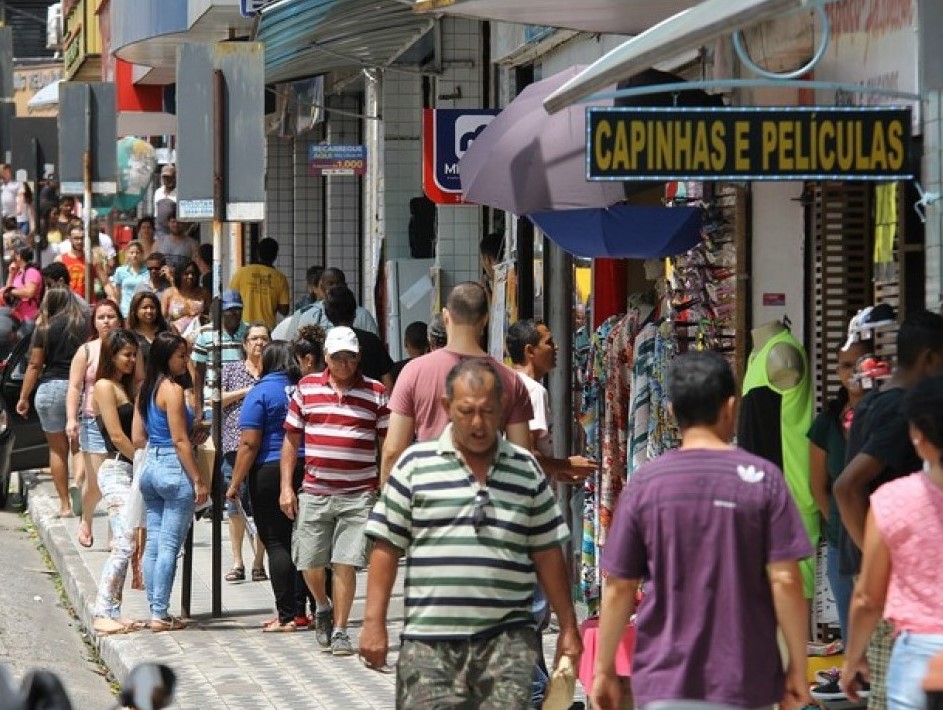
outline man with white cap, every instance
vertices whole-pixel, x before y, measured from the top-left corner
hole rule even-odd
[[[154,192],[154,214],[156,218],[156,235],[161,236],[169,233],[169,221],[171,213],[176,216],[177,193],[176,188],[176,170],[175,165],[168,163],[161,168],[160,177],[160,185]]]
[[[376,500],[379,481],[378,457],[389,422],[388,398],[381,382],[363,376],[359,369],[360,345],[354,331],[350,327],[336,326],[327,332],[324,347],[327,367],[324,371],[301,378],[290,400],[281,455],[281,482],[280,505],[284,514],[295,521],[292,545],[293,560],[316,600],[315,628],[319,645],[338,656],[353,655],[353,647],[347,632],[347,624],[355,593],[357,568],[366,567],[367,551],[365,529],[369,514]],[[300,495],[296,496],[292,481],[299,448],[303,440],[305,448],[305,474]],[[330,564],[333,574],[333,607],[325,592],[325,569]]]

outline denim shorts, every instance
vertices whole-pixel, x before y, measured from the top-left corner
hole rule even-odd
[[[79,418],[79,435],[80,451],[87,453],[102,454],[107,453],[107,449],[99,427],[96,418],[82,413]]]
[[[57,433],[64,432],[66,425],[66,396],[68,388],[68,379],[44,381],[40,383],[35,393],[34,406],[40,421],[42,430],[46,433]]]
[[[897,638],[894,644],[889,663],[887,675],[887,706],[907,710],[921,710],[927,707],[927,697],[921,686],[931,660],[943,650],[943,634],[926,634],[903,631]]]

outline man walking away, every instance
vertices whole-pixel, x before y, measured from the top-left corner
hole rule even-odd
[[[284,513],[295,522],[292,544],[293,560],[316,600],[315,628],[318,644],[336,656],[353,655],[353,648],[347,632],[347,625],[355,594],[357,569],[366,567],[366,539],[363,532],[375,501],[378,484],[377,458],[388,424],[387,398],[382,384],[363,376],[359,370],[360,347],[354,331],[338,325],[328,332],[324,345],[327,367],[323,372],[303,377],[290,400],[281,459],[280,505]],[[296,497],[293,485],[294,468],[302,440],[305,446],[305,473],[301,494]],[[330,564],[333,572],[333,609],[325,590],[325,569]]]
[[[571,599],[563,549],[570,536],[545,476],[530,453],[500,437],[502,381],[495,364],[485,359],[464,359],[449,371],[440,404],[447,412],[450,423],[438,439],[413,445],[397,463],[367,526],[367,534],[375,543],[370,560],[364,625],[359,652],[369,668],[383,669],[388,651],[387,612],[400,556],[406,555],[406,619],[397,666],[396,707],[400,709],[458,707],[522,710],[530,708],[533,671],[537,656],[537,640],[531,608],[534,584],[539,579],[561,624],[556,656],[568,655],[577,667],[583,648]]]
[[[230,282],[230,288],[240,292],[244,305],[244,317],[248,323],[260,321],[264,323],[271,329],[275,328],[277,318],[276,314],[287,315],[289,311],[290,299],[287,278],[273,266],[278,254],[278,242],[272,238],[264,238],[257,245],[257,263],[244,266],[238,269],[233,275]]]
[[[644,578],[646,595],[639,609],[631,686],[637,708],[655,701],[701,700],[744,708],[779,707],[790,710],[810,701],[806,681],[807,608],[798,562],[813,552],[782,472],[773,464],[729,444],[736,429],[736,388],[731,367],[719,353],[697,352],[681,355],[671,363],[668,386],[671,405],[682,434],[681,447],[642,466],[631,478],[618,503],[602,559],[605,574],[592,698],[595,708],[612,710],[620,707],[622,689],[614,667],[615,651],[636,605],[636,591]],[[777,642],[777,624],[784,636],[789,658],[785,676]]]

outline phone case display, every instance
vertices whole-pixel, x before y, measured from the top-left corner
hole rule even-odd
[[[722,351],[735,363],[736,341],[736,246],[731,225],[722,206],[699,201],[696,185],[686,184],[684,203],[696,201],[705,209],[701,243],[691,251],[664,262],[662,296],[648,314],[634,300],[624,315],[609,318],[586,339],[577,339],[574,350],[578,408],[577,417],[584,432],[584,456],[599,461],[598,471],[585,482],[584,496],[581,592],[591,614],[597,613],[600,591],[599,554],[605,544],[617,499],[627,480],[642,464],[679,445],[680,435],[668,409],[667,383],[669,366],[677,353],[694,349]]]

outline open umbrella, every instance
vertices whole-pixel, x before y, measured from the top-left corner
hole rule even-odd
[[[577,105],[550,116],[542,106],[543,99],[581,71],[582,67],[576,66],[526,87],[482,132],[467,149],[458,166],[464,198],[468,202],[495,207],[519,215],[538,211],[608,206],[623,199],[623,188],[620,182],[591,182],[586,179],[586,135],[585,110],[587,106],[613,105],[611,101]]]
[[[620,204],[611,207],[537,212],[527,215],[534,224],[565,251],[580,257],[636,258],[641,259],[674,256],[688,251],[699,243],[702,219],[700,208],[635,206]]]

